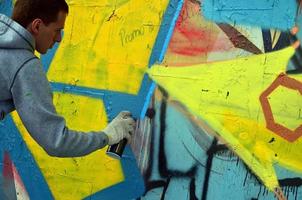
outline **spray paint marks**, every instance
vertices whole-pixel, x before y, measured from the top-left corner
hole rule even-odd
[[[4,180],[0,180],[0,182],[2,181],[2,184],[0,184],[0,190],[1,190],[0,194],[0,198],[3,199],[16,199],[29,200],[29,198],[28,194],[20,177],[15,166],[11,160],[8,152],[4,152],[3,171],[3,179]]]
[[[203,15],[200,15],[203,4],[197,1],[185,0],[180,14],[177,20],[176,25],[163,62],[165,65],[174,66],[186,66],[213,61],[242,57],[252,54],[257,54],[261,53],[263,44],[262,39],[262,34],[260,28],[255,28],[242,26],[225,24],[216,24],[208,20],[204,19]]]
[[[280,186],[283,188],[284,188],[286,198],[289,199],[289,195],[290,193],[294,193],[294,199],[297,200],[298,200],[298,190],[301,185],[302,187],[302,179],[299,177],[293,177],[295,178],[291,178],[279,179]]]
[[[139,199],[143,200],[160,199],[164,200],[179,199],[191,199],[195,200],[210,199],[255,199],[270,200],[275,199],[274,194],[265,188],[262,184],[235,153],[229,150],[226,145],[220,143],[216,144],[213,141],[213,137],[202,131],[199,126],[195,116],[191,116],[186,109],[170,96],[168,92],[160,88],[155,91],[154,100],[151,106],[155,109],[156,116],[152,119],[147,119],[142,124],[141,131],[145,133],[140,144],[141,145],[136,154],[139,158],[140,167],[144,176],[146,187],[145,194]],[[288,187],[281,184],[282,189],[289,200],[300,199],[302,194],[299,186],[289,187],[288,194],[286,193]],[[286,173],[279,181],[287,177],[299,177],[299,175]]]
[[[298,159],[301,145],[301,140],[296,140],[296,146],[279,137],[266,128],[265,118],[263,112],[259,110],[261,106],[259,99],[261,94],[276,78],[285,68],[288,61],[295,51],[292,47],[288,48],[268,54],[263,54],[240,59],[214,63],[196,65],[191,67],[179,68],[154,66],[148,72],[154,80],[168,91],[174,97],[187,106],[189,110],[203,120],[216,131],[245,162],[252,170],[264,183],[272,192],[278,185],[278,181],[272,165],[275,160],[281,165],[295,171],[302,171],[300,160]],[[206,93],[200,92],[203,88],[212,91]],[[284,95],[275,98],[284,100]],[[270,143],[272,137],[275,137],[275,142]],[[229,92],[228,98],[224,95]],[[301,81],[301,76],[296,78]],[[278,114],[282,117],[282,113]]]
[[[201,23],[199,24],[197,23],[201,21],[199,13],[200,11],[200,5],[194,2],[189,1],[185,1],[185,3],[181,11],[179,18],[178,18],[174,32],[174,36],[171,41],[169,46],[172,52],[182,55],[193,56],[201,55],[212,50],[214,42],[217,36],[214,31],[206,28],[206,24]],[[185,43],[186,39],[190,42]],[[209,42],[202,42],[207,41]],[[197,26],[202,25],[203,26]]]
[[[167,53],[165,56],[164,64],[181,66],[196,63],[205,62],[209,53],[230,50],[233,46],[228,40],[226,36],[220,34],[220,29],[214,24],[205,20],[200,14],[200,5],[197,1],[185,0],[180,14],[177,20],[175,28],[170,42],[168,48]]]

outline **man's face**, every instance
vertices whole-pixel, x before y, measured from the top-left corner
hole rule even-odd
[[[61,11],[58,14],[57,21],[53,22],[52,22],[47,25],[42,22],[39,28],[39,30],[35,37],[36,47],[36,49],[39,53],[44,54],[46,53],[48,49],[52,48],[55,43],[61,41],[62,37],[61,33],[64,28],[66,16],[68,15],[65,12]]]

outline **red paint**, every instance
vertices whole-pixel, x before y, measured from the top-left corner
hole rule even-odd
[[[12,161],[11,160],[8,152],[6,152],[4,153],[3,170],[3,177],[8,180],[11,181],[15,181],[13,182],[18,183],[22,190],[26,192],[25,187]]]
[[[8,179],[12,179],[14,178],[13,173],[13,165],[8,153],[6,152],[4,153],[3,170],[3,177]]]
[[[232,45],[228,42],[227,38],[219,38],[218,35],[221,31],[214,23],[207,22],[202,18],[200,10],[200,5],[186,0],[182,9],[179,17],[176,23],[175,29],[170,42],[168,50],[169,53],[181,55],[186,56],[194,56],[192,57],[201,56],[206,56],[210,52],[215,51],[219,51],[232,48]]]

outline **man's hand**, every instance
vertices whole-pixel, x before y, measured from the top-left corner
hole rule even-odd
[[[123,111],[119,113],[118,116],[113,119],[103,131],[107,136],[108,136],[109,140],[108,144],[110,145],[118,143],[121,140],[125,138],[126,138],[129,144],[131,137],[131,135],[133,135],[135,128],[135,122],[131,116],[131,113],[128,111]]]

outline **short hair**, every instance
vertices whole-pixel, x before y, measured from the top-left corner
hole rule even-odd
[[[17,22],[25,28],[31,23],[34,19],[39,18],[47,25],[52,22],[54,22],[57,20],[58,14],[61,11],[65,11],[68,15],[68,5],[65,0],[16,0],[15,5],[13,10],[12,19]]]

